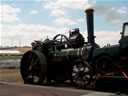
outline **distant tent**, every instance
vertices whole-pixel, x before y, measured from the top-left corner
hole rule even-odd
[[[0,55],[9,54],[21,54],[19,51],[15,50],[0,50]]]

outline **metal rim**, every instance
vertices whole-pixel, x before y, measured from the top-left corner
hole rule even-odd
[[[79,61],[75,62],[75,64],[73,64],[71,76],[71,82],[76,85],[79,86],[85,86],[89,84],[90,84],[90,83],[92,79],[92,71],[91,66],[87,63],[89,62],[83,61]]]

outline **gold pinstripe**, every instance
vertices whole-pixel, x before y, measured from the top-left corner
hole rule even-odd
[[[83,53],[84,48],[81,48],[81,55],[82,57]]]

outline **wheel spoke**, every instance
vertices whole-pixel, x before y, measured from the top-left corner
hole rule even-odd
[[[63,36],[61,34],[61,41],[62,43]]]
[[[32,64],[33,60],[32,56],[33,58],[33,54],[30,54],[30,56],[28,56],[28,63],[31,64]]]
[[[86,76],[85,75],[82,79],[82,80],[86,85],[89,81],[89,78]]]
[[[81,84],[82,82],[85,86],[86,83],[86,79],[85,81],[82,77],[81,79]]]
[[[84,67],[82,71],[83,73],[85,71],[86,67]]]
[[[36,58],[38,59],[34,62],[33,67],[36,65],[39,60],[39,58]]]
[[[78,76],[75,80],[75,82],[76,84],[79,78]]]
[[[33,70],[33,69],[36,65],[39,60],[39,58],[35,58],[34,55],[31,54],[30,56],[31,58],[29,61],[31,62],[29,67],[29,71]]]
[[[80,66],[77,64],[76,66],[78,70],[79,72],[80,70]]]

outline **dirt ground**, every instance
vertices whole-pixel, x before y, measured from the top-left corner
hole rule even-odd
[[[0,82],[4,82],[17,83],[23,83],[23,81],[21,77],[20,70],[21,69],[0,69]]]
[[[115,95],[113,92],[113,94],[97,92],[94,92],[90,90],[82,90],[76,89],[72,87],[63,87],[61,86],[62,87],[57,86],[59,87],[54,86],[56,87],[38,86],[34,86],[25,84],[24,86],[23,81],[21,77],[20,70],[21,69],[0,69],[0,96],[128,96],[128,95]],[[66,88],[61,90],[60,90],[61,88]],[[16,83],[18,84],[15,84]],[[20,93],[22,94],[19,94]]]

